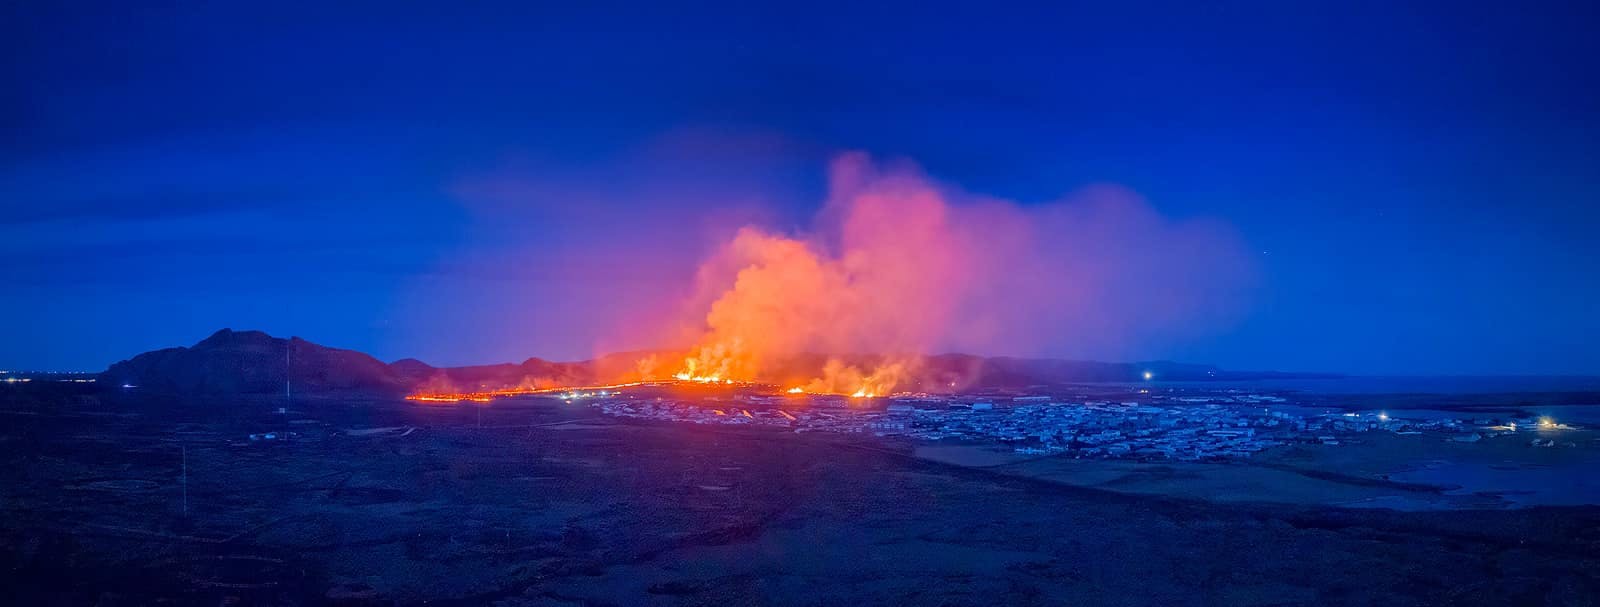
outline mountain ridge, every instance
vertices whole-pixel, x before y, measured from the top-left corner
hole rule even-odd
[[[165,348],[142,353],[111,365],[98,376],[109,386],[137,386],[147,391],[188,395],[265,394],[285,391],[285,379],[296,393],[328,393],[351,392],[397,395],[421,391],[449,391],[594,385],[632,370],[633,362],[647,356],[679,356],[671,352],[630,352],[605,355],[585,361],[555,362],[532,356],[522,362],[440,368],[411,357],[387,363],[362,352],[325,346],[296,337],[280,338],[255,330],[234,331],[225,327],[192,346]],[[1340,377],[1334,374],[1231,371],[1212,365],[1159,361],[1120,363],[946,353],[916,356],[908,391],[944,391],[948,389],[1003,389],[1085,382],[1139,381],[1147,371],[1167,381],[1206,381],[1281,378]],[[801,354],[785,362],[771,377],[775,384],[818,375],[826,360],[837,359],[868,367],[884,356]]]

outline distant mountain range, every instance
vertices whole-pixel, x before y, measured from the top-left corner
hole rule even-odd
[[[186,395],[262,394],[284,392],[286,377],[292,380],[290,389],[300,393],[357,392],[383,394],[403,394],[415,392],[588,385],[610,381],[632,369],[648,352],[618,353],[587,361],[554,362],[532,357],[520,363],[441,368],[410,358],[387,364],[365,353],[323,346],[298,338],[275,338],[263,332],[223,329],[191,347],[176,347],[147,352],[112,365],[99,376],[105,384],[137,386],[145,391]],[[1139,381],[1147,371],[1164,381],[1203,381],[1278,378],[1333,377],[1325,374],[1227,371],[1214,366],[1158,361],[1142,363],[1116,363],[943,354],[921,357],[912,374],[913,390],[938,392],[953,385],[962,389],[1009,389],[1083,382]],[[804,355],[787,362],[775,378],[817,377],[829,356]],[[846,362],[869,366],[877,356],[852,356]]]

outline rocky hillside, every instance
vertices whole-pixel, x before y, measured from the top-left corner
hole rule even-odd
[[[407,381],[388,365],[364,353],[327,347],[298,338],[277,338],[259,331],[237,331],[223,329],[191,347],[175,347],[144,353],[112,365],[101,375],[101,382],[117,386],[132,385],[151,392],[186,394],[243,394],[283,392],[286,378],[292,379],[293,390],[309,392],[358,391],[398,393],[407,389]]]

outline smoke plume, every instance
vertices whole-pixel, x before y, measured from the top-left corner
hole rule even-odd
[[[881,165],[863,154],[846,154],[831,165],[828,200],[808,231],[782,234],[752,226],[741,229],[702,264],[678,330],[681,341],[691,344],[680,366],[657,359],[640,362],[643,375],[669,374],[702,381],[753,380],[790,382],[807,391],[871,395],[906,389],[923,353],[962,351],[990,354],[1072,353],[1122,356],[1226,326],[1239,311],[1252,277],[1251,263],[1238,239],[1224,225],[1204,220],[1170,221],[1129,191],[1113,187],[1096,187],[1051,204],[1027,205],[964,192],[937,183],[910,165]],[[785,376],[793,359],[810,354],[829,355],[818,376]]]

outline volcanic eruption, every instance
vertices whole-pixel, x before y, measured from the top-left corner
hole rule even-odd
[[[1125,355],[1225,326],[1240,309],[1254,271],[1243,246],[1226,225],[1203,219],[1176,221],[1164,217],[1127,189],[1099,185],[1052,203],[1026,204],[975,194],[935,181],[909,162],[879,162],[859,152],[838,156],[830,165],[827,198],[809,227],[785,231],[747,224],[701,261],[679,315],[659,323],[658,343],[668,344],[619,367],[611,357],[595,365],[593,383],[615,385],[643,382],[763,383],[791,393],[828,393],[868,397],[904,391],[933,392],[959,390],[974,377],[925,367],[928,353]],[[507,386],[493,394],[547,391],[553,387],[540,384],[533,388]]]
[[[1061,339],[1115,340],[1189,321],[1242,282],[1243,254],[1227,230],[1203,221],[1172,225],[1127,191],[1103,188],[1076,199],[1033,207],[966,193],[938,184],[910,165],[883,166],[861,153],[842,155],[831,164],[829,197],[811,231],[788,235],[753,227],[743,228],[700,267],[692,311],[704,310],[699,333],[673,378],[707,382],[773,382],[791,386],[790,392],[822,392],[869,396],[936,387],[919,384],[916,374],[924,354],[942,348],[1007,349],[1040,347],[1036,331],[1073,326]],[[797,360],[812,352],[826,354],[820,369],[796,369]],[[1124,323],[1131,310],[1148,310],[1143,330]],[[1165,302],[1129,301],[1159,292],[1168,298]],[[1122,279],[1122,272],[1139,273],[1138,283]],[[1098,322],[1077,315],[1101,315]],[[1130,287],[1154,284],[1156,289]]]

